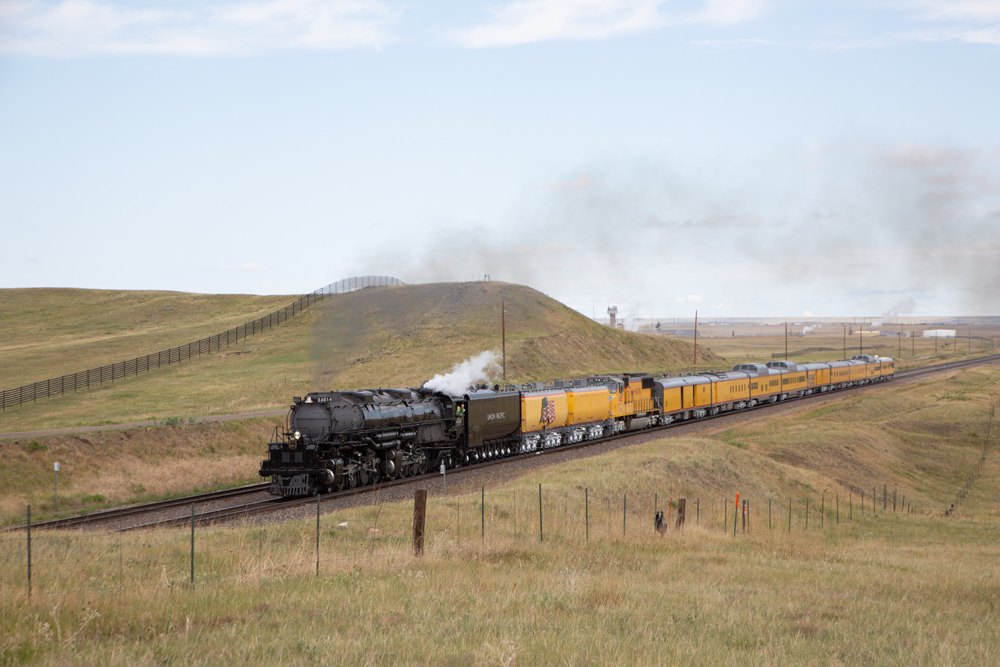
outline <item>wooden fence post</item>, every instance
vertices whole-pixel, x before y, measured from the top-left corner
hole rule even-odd
[[[685,523],[686,515],[686,499],[683,498],[678,499],[677,515],[675,529],[682,530]]]
[[[426,507],[427,491],[423,489],[419,489],[415,491],[414,502],[413,537],[414,552],[417,557],[422,556],[424,547],[424,540],[426,513]]]

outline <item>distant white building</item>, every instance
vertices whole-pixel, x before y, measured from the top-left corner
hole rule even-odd
[[[923,331],[923,337],[928,338],[952,338],[956,337],[956,330],[937,329],[939,330],[927,330]]]

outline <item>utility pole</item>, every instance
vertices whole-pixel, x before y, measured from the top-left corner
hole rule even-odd
[[[697,337],[698,315],[697,309],[695,315],[694,338],[694,366],[697,367]]]
[[[788,356],[788,325],[787,320],[784,325],[785,351],[785,359],[787,362]]]
[[[847,334],[846,331],[847,327],[848,326],[844,325],[843,330],[843,351],[844,359],[846,359],[846,338]]]
[[[505,342],[505,307],[503,299],[501,303],[502,317],[502,344],[503,366],[503,380],[506,381],[506,365]]]

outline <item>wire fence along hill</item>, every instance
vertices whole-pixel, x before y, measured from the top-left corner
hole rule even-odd
[[[302,297],[284,308],[216,335],[183,345],[140,357],[37,382],[0,392],[0,410],[45,398],[114,381],[173,364],[220,349],[280,325],[328,296],[351,292],[366,288],[406,284],[391,276],[362,276],[344,279],[328,285]]]
[[[145,591],[161,586],[208,584],[218,581],[328,574],[349,570],[361,559],[386,559],[414,554],[416,502],[381,502],[378,490],[354,507],[330,507],[317,495],[315,518],[286,522],[256,524],[248,520],[234,528],[194,525],[201,508],[193,508],[190,528],[113,532],[19,529],[0,532],[0,598],[16,599],[25,593],[59,595],[71,591],[85,594],[119,588]],[[738,539],[755,533],[857,536],[857,528],[883,515],[930,517],[934,513],[907,500],[904,491],[886,484],[810,499],[750,492],[736,501],[734,495],[683,499],[670,493],[615,493],[576,488],[570,489],[477,490],[447,497],[434,488],[426,502],[420,549],[431,555],[459,548],[468,554],[514,544],[569,544],[576,548],[614,544],[660,544],[669,535],[693,529]]]

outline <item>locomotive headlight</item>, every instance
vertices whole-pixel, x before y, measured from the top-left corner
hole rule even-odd
[[[301,434],[299,431],[295,431],[294,434],[293,433],[295,439],[298,440],[301,438]]]

